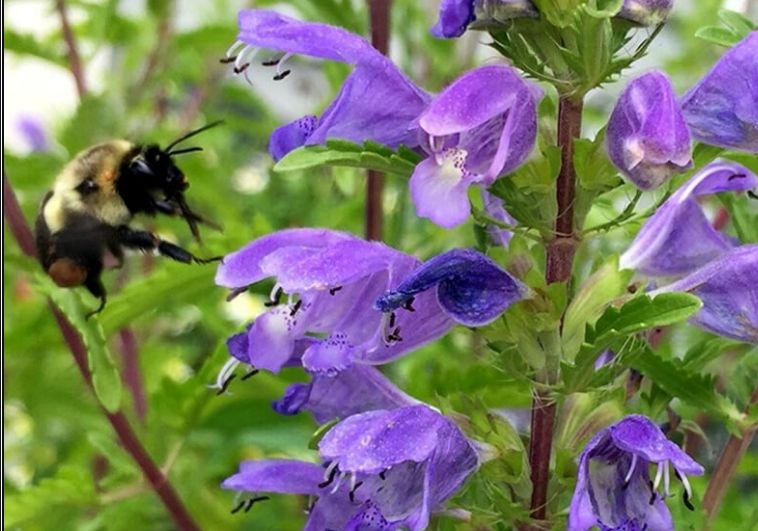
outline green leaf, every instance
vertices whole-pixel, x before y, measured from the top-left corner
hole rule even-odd
[[[741,38],[728,29],[717,26],[707,26],[697,30],[695,34],[696,37],[711,43],[726,47],[731,47],[742,39]]]
[[[107,347],[103,329],[96,318],[85,319],[85,315],[88,311],[79,294],[76,290],[59,288],[46,276],[41,273],[35,273],[34,279],[39,291],[48,296],[66,317],[81,337],[87,351],[88,363],[92,378],[93,388],[98,399],[104,408],[110,412],[118,411],[120,407],[122,388],[122,383],[118,369]]]
[[[318,450],[318,445],[321,440],[331,428],[335,426],[340,420],[339,418],[335,418],[322,425],[318,427],[312,435],[308,443],[308,448],[314,450]]]
[[[382,145],[368,141],[361,145],[342,140],[328,140],[326,145],[304,146],[289,153],[275,165],[274,170],[281,172],[298,171],[327,166],[343,166],[375,170],[409,178],[420,158],[419,155],[405,147],[400,147],[396,152]]]
[[[712,378],[686,370],[681,363],[675,360],[667,360],[662,358],[650,348],[646,348],[642,354],[631,361],[631,366],[651,380],[667,393],[698,409],[709,411],[721,417],[733,426],[744,417],[743,413],[728,399],[715,391],[715,384]]]
[[[572,360],[582,345],[587,324],[593,324],[595,320],[599,318],[608,304],[626,292],[626,287],[633,274],[631,270],[618,270],[618,256],[613,256],[610,260],[584,282],[568,307],[565,315],[562,334],[562,348],[564,356],[567,360]]]
[[[748,18],[738,12],[727,9],[721,9],[718,13],[719,18],[732,32],[736,36],[741,40],[748,36],[757,26]]]

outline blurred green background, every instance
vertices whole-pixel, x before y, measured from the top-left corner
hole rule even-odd
[[[293,0],[288,2],[72,0],[65,2],[84,67],[88,93],[77,97],[54,2],[39,0],[4,1],[4,167],[29,222],[62,165],[83,147],[114,137],[165,144],[187,130],[221,118],[226,124],[196,138],[205,151],[180,159],[191,185],[187,198],[196,210],[223,225],[223,233],[204,230],[204,245],[194,243],[181,219],[140,219],[136,222],[202,255],[224,254],[269,231],[294,226],[320,226],[363,233],[364,172],[346,169],[274,174],[266,150],[268,134],[280,123],[323,108],[335,94],[349,67],[297,57],[291,60],[292,74],[282,82],[271,81],[271,71],[257,65],[251,69],[252,88],[218,61],[236,38],[236,14],[239,8],[273,6],[302,18],[340,25],[367,35],[368,12],[360,0]],[[307,445],[315,426],[307,415],[280,418],[269,407],[290,382],[305,379],[296,369],[234,382],[223,397],[207,388],[227,358],[224,340],[261,312],[271,284],[226,303],[226,293],[213,284],[214,266],[185,266],[164,259],[132,255],[124,268],[103,274],[111,298],[100,319],[125,379],[125,411],[153,458],[162,467],[203,529],[300,529],[306,501],[293,496],[276,496],[247,513],[232,515],[234,493],[219,489],[219,481],[235,472],[241,459],[278,456],[314,459]],[[6,227],[4,231],[4,520],[7,529],[171,529],[171,521],[127,454],[120,448],[67,351],[43,297],[31,282],[38,265],[23,257]],[[479,408],[528,408],[530,390],[492,367],[473,333],[458,331],[385,369],[395,382],[414,396],[445,408],[471,413]],[[499,59],[484,44],[486,34],[470,33],[454,43],[431,39],[427,31],[436,19],[437,0],[393,0],[391,47],[392,58],[420,85],[434,92],[470,66]],[[698,28],[713,23],[722,4],[747,13],[755,2],[678,1],[671,22],[636,69],[665,68],[680,94],[707,70],[723,50],[692,37]],[[471,224],[447,232],[415,217],[405,182],[388,177],[384,196],[386,242],[423,259],[453,246],[474,244]],[[714,529],[758,530],[758,453],[748,452]],[[476,529],[507,529],[498,522],[498,512],[518,510],[507,502],[490,502],[498,474],[523,474],[518,460],[490,473],[491,483],[472,482],[460,498],[462,507],[479,507]],[[721,367],[738,397],[754,384],[758,359],[754,353]],[[585,131],[599,130],[623,82],[589,96]],[[623,249],[629,236],[620,231],[594,242],[579,270],[593,264],[592,251]],[[703,421],[716,451],[727,436],[724,431]],[[475,526],[442,519],[434,526],[467,530]],[[574,453],[557,456],[570,477]],[[700,462],[711,463],[715,456],[702,444]]]

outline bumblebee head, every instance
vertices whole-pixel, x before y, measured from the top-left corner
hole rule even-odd
[[[143,147],[139,156],[131,162],[132,170],[143,174],[152,181],[154,188],[160,189],[167,198],[171,198],[176,196],[187,189],[189,185],[184,174],[181,170],[175,163],[171,156],[176,154],[160,148],[158,145],[152,144]]]

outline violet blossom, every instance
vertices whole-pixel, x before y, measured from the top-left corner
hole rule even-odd
[[[669,80],[665,74],[655,71],[632,80],[623,90],[611,114],[606,131],[606,140],[610,159],[623,175],[639,188],[646,190],[657,188],[674,174],[683,172],[692,165],[692,152],[690,135]]]
[[[239,472],[222,482],[222,488],[247,492],[254,496],[265,493],[289,493],[309,495],[316,499],[310,508],[305,530],[344,529],[351,530],[366,529],[385,530],[405,528],[416,531],[427,528],[431,512],[437,510],[459,489],[466,479],[478,466],[479,460],[474,446],[453,422],[425,405],[420,404],[385,410],[376,410],[350,416],[332,427],[319,442],[319,450],[324,466],[292,460],[247,461],[241,464]]]
[[[484,209],[489,216],[502,223],[515,226],[519,222],[506,211],[502,199],[490,193],[486,189],[482,189],[481,192]],[[491,244],[497,246],[507,247],[513,235],[511,231],[500,227],[494,224],[487,224],[486,231]]]
[[[664,501],[670,495],[671,469],[683,485],[683,502],[691,508],[692,491],[687,475],[703,475],[703,468],[666,437],[658,426],[642,415],[631,415],[597,433],[586,446],[580,456],[577,482],[570,507],[567,530],[572,531],[585,531],[597,526],[601,531],[623,530],[673,531],[674,527],[670,512]],[[651,481],[648,470],[650,464],[657,465],[655,479]]]
[[[528,0],[440,0],[439,20],[431,30],[432,35],[441,38],[453,38],[461,36],[468,27],[477,28],[484,28],[504,23],[513,18],[538,16],[538,12],[532,2]]]
[[[686,93],[681,101],[684,117],[695,139],[704,143],[727,148],[758,153],[758,31],[753,31],[744,39],[727,52],[713,67],[706,76]]]
[[[263,48],[283,53],[281,58],[264,64],[276,64],[276,79],[282,79],[289,71],[282,68],[285,62],[293,53],[347,63],[355,66],[335,99],[319,117],[309,115],[276,129],[270,139],[269,151],[276,161],[294,149],[303,145],[323,144],[328,139],[336,138],[359,142],[369,139],[393,148],[402,144],[412,147],[417,145],[418,133],[408,126],[421,112],[429,100],[429,96],[415,85],[387,58],[369,44],[365,39],[342,28],[325,24],[300,21],[269,10],[249,9],[240,11],[238,40],[227,53],[227,62],[235,61],[235,72],[246,73],[258,50]]]
[[[696,199],[718,193],[748,191],[758,186],[758,177],[745,167],[732,161],[718,159],[698,172],[678,189],[645,223],[630,246],[620,259],[620,268],[633,269],[650,276],[679,276],[690,273],[734,247],[736,241],[714,229]]]
[[[415,300],[414,311],[397,316],[388,324],[386,317],[372,307],[373,301],[386,291],[394,288],[420,264],[416,259],[378,242],[368,242],[346,233],[324,229],[288,229],[262,237],[224,258],[217,271],[216,284],[239,291],[268,277],[275,277],[276,281],[269,304],[272,308],[257,318],[245,332],[231,337],[227,343],[234,360],[277,373],[285,365],[301,365],[314,374],[332,374],[348,368],[355,363],[376,364],[386,363],[446,333],[453,323],[440,307],[433,294],[422,294]],[[228,376],[235,363],[232,359],[230,367],[221,372]]]
[[[448,228],[464,223],[471,211],[467,191],[472,184],[491,185],[499,176],[512,172],[525,161],[534,146],[537,131],[536,106],[543,94],[540,89],[526,82],[512,69],[506,66],[485,66],[473,70],[461,76],[434,98],[417,120],[424,137],[421,144],[429,156],[416,166],[410,181],[411,194],[419,216],[428,218],[438,225]]]
[[[482,326],[494,320],[514,303],[531,296],[529,288],[516,279],[487,257],[473,250],[467,249],[454,249],[433,258],[415,270],[393,289],[389,290],[376,300],[374,307],[393,316],[398,309],[413,309],[417,297],[429,295],[429,290],[436,292],[436,298],[443,309],[457,322],[469,326]],[[408,314],[406,310],[399,315]]]
[[[729,250],[684,278],[656,290],[652,294],[667,292],[688,292],[701,299],[703,306],[688,322],[715,334],[746,342],[758,344],[758,245],[741,245]]]
[[[660,24],[666,20],[673,6],[673,0],[624,0],[621,9],[618,14],[619,18],[624,18],[645,26],[648,26]]]

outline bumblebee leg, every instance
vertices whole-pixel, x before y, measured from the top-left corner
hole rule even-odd
[[[90,275],[84,285],[92,295],[99,298],[100,300],[99,306],[94,310],[89,312],[84,317],[88,319],[102,311],[105,307],[107,298],[105,289],[99,276],[100,275]]]
[[[126,247],[144,250],[156,250],[161,254],[179,262],[203,264],[220,260],[224,257],[214,257],[206,259],[197,257],[184,249],[172,243],[161,240],[155,235],[149,232],[140,230],[134,230],[125,226],[121,226],[118,230],[117,236],[120,243]]]

